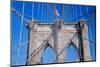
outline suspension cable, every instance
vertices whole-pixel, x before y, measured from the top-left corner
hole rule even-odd
[[[49,23],[48,16],[50,15],[49,12],[48,8],[48,4],[45,5],[46,15],[46,23],[48,24]]]
[[[11,8],[13,12],[14,11],[18,16],[23,17],[21,16],[25,14],[23,12],[22,14],[17,11],[13,8]],[[23,18],[28,24],[29,22],[24,16]]]
[[[34,19],[34,3],[32,3],[32,22]]]
[[[74,8],[72,4],[72,14],[71,18],[72,18],[71,20],[72,22],[75,16],[74,15]]]
[[[46,45],[45,43],[47,43],[48,40],[50,40],[52,35],[54,34],[52,33],[47,37],[47,41],[45,41],[36,50],[31,53],[31,56],[34,54],[34,55],[40,51],[40,49],[42,49]],[[29,58],[28,61],[31,59]],[[37,51],[37,50],[39,50]],[[34,56],[33,57],[34,57]],[[31,57],[32,58],[32,57]]]
[[[65,9],[69,7],[67,6],[65,6],[64,13],[64,18],[68,16],[67,14],[68,12],[69,11]],[[66,19],[65,20],[66,22]]]
[[[85,16],[90,14],[94,12],[94,10],[90,11],[88,13],[84,14],[83,15],[76,18],[73,20],[76,20]]]
[[[81,5],[79,6],[80,12],[80,16],[82,16],[82,9]]]
[[[22,33],[23,21],[23,16],[25,15],[22,15],[21,24],[20,32],[19,41],[19,46],[20,46],[21,41]],[[16,60],[16,64],[18,64],[18,59],[19,55],[20,47],[18,49],[18,51]],[[23,8],[22,13],[24,13],[24,6],[25,4],[23,2]]]
[[[31,18],[33,17],[25,13],[20,12],[19,10],[15,10],[14,8],[11,8],[12,11],[17,12],[21,15],[24,14],[24,16],[29,17],[27,18]]]
[[[41,2],[41,22],[43,23],[42,19],[43,21],[43,13],[42,15],[43,11],[43,4]]]
[[[63,14],[64,16],[64,3],[62,6],[62,21],[63,19],[64,21],[63,17],[64,18]]]
[[[88,11],[88,7],[86,7],[86,11],[88,14],[89,9]]]
[[[76,16],[75,17],[77,18],[77,5],[75,8],[75,14]],[[77,20],[76,19],[76,21],[77,21]]]
[[[20,47],[26,46],[25,45],[29,42],[27,41],[25,42],[20,44],[20,46],[18,45],[12,48],[13,49]]]
[[[37,12],[38,18],[40,17],[40,5],[41,7],[40,3],[38,3],[37,8]],[[38,20],[39,20],[39,19],[38,19]]]

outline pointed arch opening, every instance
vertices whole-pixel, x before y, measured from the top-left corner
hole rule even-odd
[[[80,56],[78,50],[78,49],[74,43],[72,41],[67,48],[66,46],[66,51],[65,55],[64,59],[65,57],[64,61],[67,62],[79,62],[80,60]]]
[[[52,46],[48,43],[44,50],[44,51],[41,57],[41,64],[42,64],[55,63],[56,54],[54,48],[52,48]]]

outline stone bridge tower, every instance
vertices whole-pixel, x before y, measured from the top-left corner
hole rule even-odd
[[[43,53],[47,47],[48,46],[49,46],[54,49],[56,56],[56,62],[59,63],[63,63],[64,61],[64,56],[66,52],[66,50],[64,50],[70,46],[70,42],[71,43],[75,44],[73,45],[77,51],[80,58],[80,62],[85,61],[89,61],[91,60],[90,53],[90,48],[88,40],[85,39],[88,39],[88,29],[87,22],[84,20],[82,20],[76,23],[77,22],[73,23],[63,23],[65,22],[61,20],[57,21],[53,24],[39,24],[38,21],[35,20],[31,22],[31,24],[30,22],[28,26],[29,34],[29,47],[28,54],[27,65],[36,64],[40,64],[41,62],[41,57]]]

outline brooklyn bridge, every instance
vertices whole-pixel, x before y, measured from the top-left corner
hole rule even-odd
[[[11,12],[12,14],[12,65],[27,65],[42,64],[46,64],[71,62],[79,62],[94,61],[95,59],[95,44],[96,46],[95,37],[95,28],[96,20],[95,13],[96,9],[95,6],[85,5],[81,5],[63,4],[51,3],[33,2],[27,2],[13,1],[12,4]],[[51,61],[47,60],[45,62],[47,63],[43,63],[43,55],[46,54],[45,51],[49,48],[47,47],[51,48],[54,54],[54,56],[52,55],[49,56],[50,52],[51,53],[48,49],[47,55],[48,54],[47,58],[45,59],[49,59],[50,56],[52,59]],[[70,52],[70,53],[72,57],[75,55],[76,55],[74,51],[77,53],[77,59],[74,58],[74,60],[70,61],[71,59],[65,61],[66,57],[68,54]],[[71,52],[68,50],[70,47],[71,45],[74,49],[75,50],[72,52]],[[91,30],[92,28],[92,32]],[[70,50],[72,50],[71,48]]]

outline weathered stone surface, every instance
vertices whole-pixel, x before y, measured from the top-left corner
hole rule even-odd
[[[88,61],[92,60],[90,58],[90,54],[89,43],[85,38],[84,40],[84,36],[86,36],[88,40],[88,28],[86,22],[87,21],[80,21],[80,23],[72,24],[73,23],[69,24],[64,24],[64,22],[62,21],[58,21],[54,24],[39,24],[38,22],[34,21],[30,23],[29,24],[29,33],[30,31],[29,38],[30,38],[29,41],[29,51],[27,63],[28,65],[33,64],[37,64],[41,63],[41,57],[43,53],[48,45],[49,43],[49,46],[55,50],[57,58],[56,57],[56,62],[59,63],[65,62],[64,61],[64,56],[66,52],[64,49],[68,47],[71,44],[69,43],[74,43],[74,45],[77,50],[80,57],[80,61]]]

